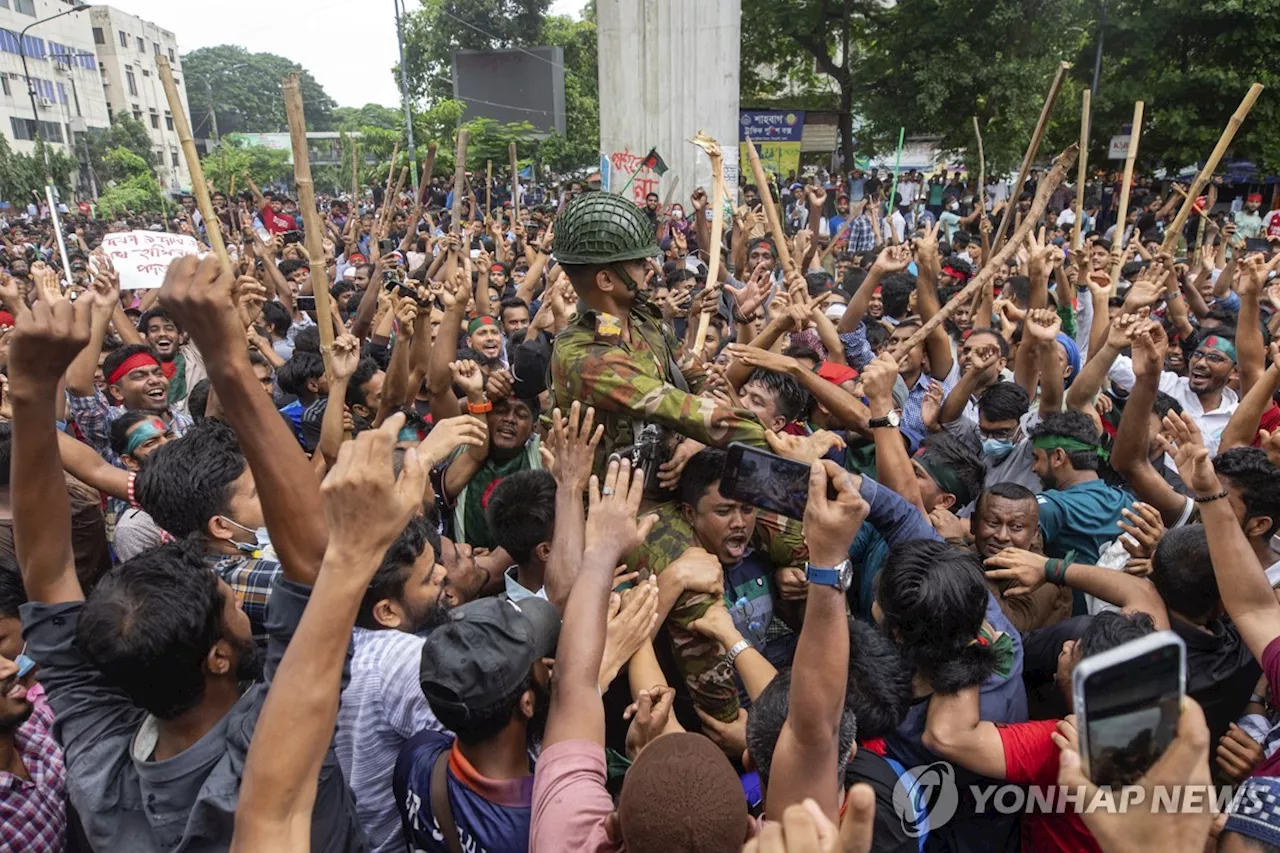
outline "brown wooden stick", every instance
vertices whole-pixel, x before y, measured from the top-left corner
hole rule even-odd
[[[993,251],[999,251],[1003,243],[1004,235],[1011,220],[1010,210],[1017,207],[1017,197],[1021,192],[1031,166],[1037,155],[1047,127],[1047,123],[1063,85],[1066,72],[1070,67],[1070,63],[1064,61],[1059,64],[1036,125],[1007,205],[1004,210],[992,243]]]
[[[486,160],[486,178],[485,195],[486,193],[485,205],[486,211],[485,216],[486,220],[491,219],[491,197],[492,175],[492,160]]]
[[[1124,238],[1133,172],[1140,138],[1144,107],[1144,101],[1135,101],[1130,140],[1126,158],[1117,212],[1116,238],[1112,241],[1114,258],[1112,265],[1110,279],[1113,294],[1118,282],[1124,258]],[[1140,234],[1135,234],[1134,238],[1141,239]]]
[[[302,214],[306,234],[307,250],[310,256],[310,275],[316,307],[316,317],[326,374],[332,382],[332,350],[334,331],[331,311],[327,263],[323,245],[323,229],[316,205],[307,145],[304,106],[297,72],[284,77],[282,88],[290,131],[298,196],[298,205]]]
[[[1200,216],[1203,220],[1212,222],[1207,213],[1202,209],[1193,206],[1193,211]],[[1180,195],[1185,199],[1187,197],[1187,191],[1176,184],[1172,184],[1172,190]]]
[[[980,216],[985,216],[985,157],[983,147],[983,141],[977,116],[973,116],[972,118],[978,149],[980,171],[978,185],[978,196],[979,210],[984,212]]]
[[[207,231],[210,245],[226,273],[233,274],[233,269],[221,234],[220,221],[214,212],[198,154],[196,150],[185,108],[179,95],[167,57],[157,55],[156,63],[191,178],[193,192]],[[193,229],[193,234],[198,240],[199,236]]]
[[[1087,154],[1091,128],[1091,90],[1086,88],[1082,93],[1082,104],[1080,138],[1079,146],[1080,152],[1077,173],[1076,199],[1074,208],[1075,220],[1073,228],[1071,245],[1073,250],[1081,247],[1081,241],[1085,184],[1088,158]]]
[[[451,229],[460,233],[461,205],[465,187],[465,173],[466,155],[469,137],[469,131],[465,128],[460,128],[457,133],[455,163],[454,189],[451,216]]]
[[[1198,196],[1209,181],[1243,121],[1256,102],[1264,87],[1259,83],[1254,82],[1228,123],[1209,157],[1191,185],[1187,190],[1187,196],[1173,222],[1166,228],[1164,241],[1160,249],[1161,252],[1170,252],[1174,247]]]
[[[358,151],[358,141],[353,140],[352,145],[353,168],[352,169],[352,205],[358,205],[360,196],[358,178],[358,164],[359,160]]]
[[[749,137],[746,141],[749,161],[759,192],[763,207],[777,250],[784,274],[789,276],[798,272],[791,256],[782,225],[772,195],[771,185],[767,180],[756,147]]]
[[[427,197],[430,183],[433,175],[437,149],[436,143],[432,142],[428,148],[427,155],[424,163],[419,186],[419,204],[424,204]]]
[[[1077,146],[1073,144],[1056,157],[1051,168],[1040,182],[1028,213],[1004,247],[990,258],[979,272],[961,291],[956,294],[927,322],[894,350],[896,358],[922,344],[929,334],[949,317],[960,306],[968,303],[976,292],[1014,255],[1047,207],[1049,198],[1063,180],[1077,153]]]
[[[394,145],[388,169],[388,173],[384,193],[384,205],[385,203],[385,196],[390,193],[393,179],[395,174],[394,167],[396,161],[398,157],[399,145],[398,139]]]
[[[706,152],[710,159],[712,175],[712,207],[713,215],[708,253],[708,268],[707,289],[716,288],[721,259],[721,247],[723,235],[723,204],[725,193],[723,173],[723,153],[717,141],[700,132],[691,141]],[[703,347],[711,315],[716,306],[714,304],[700,312],[693,352],[700,353]]]
[[[516,143],[512,141],[509,145],[509,156],[511,175],[512,195],[513,217],[513,223],[520,222],[519,174],[518,169]]]

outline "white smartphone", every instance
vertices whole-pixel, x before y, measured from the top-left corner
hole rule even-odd
[[[1083,772],[1098,785],[1128,785],[1138,780],[1160,758],[1175,736],[1185,689],[1185,643],[1173,631],[1160,631],[1082,660],[1073,673],[1074,706]]]

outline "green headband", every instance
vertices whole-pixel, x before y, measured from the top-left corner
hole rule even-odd
[[[1226,338],[1216,335],[1210,335],[1200,344],[1200,348],[1213,349],[1217,350],[1228,356],[1234,362],[1238,362],[1236,348],[1233,342]]]
[[[1109,460],[1110,455],[1108,451],[1097,445],[1066,436],[1054,435],[1044,435],[1033,439],[1032,446],[1047,452],[1056,449],[1061,449],[1069,453],[1074,452],[1095,452],[1101,460],[1105,462]]]
[[[163,435],[167,432],[167,427],[159,417],[139,422],[129,434],[125,450],[125,455],[133,455],[143,443],[155,437]]]
[[[481,315],[471,320],[468,325],[467,330],[468,335],[474,334],[477,330],[483,326],[489,326],[497,328],[494,318],[487,315]]]
[[[930,476],[945,493],[952,494],[956,500],[955,507],[958,509],[966,506],[973,501],[974,497],[964,485],[954,470],[937,460],[932,459],[926,451],[914,459]]]

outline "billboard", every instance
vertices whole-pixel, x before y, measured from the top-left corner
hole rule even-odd
[[[454,53],[452,74],[454,97],[465,104],[467,118],[486,117],[504,123],[530,122],[539,133],[548,134],[552,131],[565,132],[565,110],[563,49],[557,45],[506,50],[460,51]]]
[[[765,173],[775,173],[784,179],[791,173],[798,174],[804,125],[804,112],[795,110],[739,110],[739,134],[740,144],[750,139],[755,143]],[[740,147],[740,162],[749,162],[746,147],[743,143]]]

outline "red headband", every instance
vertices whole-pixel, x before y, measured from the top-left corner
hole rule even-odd
[[[107,378],[107,385],[117,384],[119,380],[133,370],[144,366],[159,366],[158,362],[151,354],[144,352],[138,352],[125,359]]]

